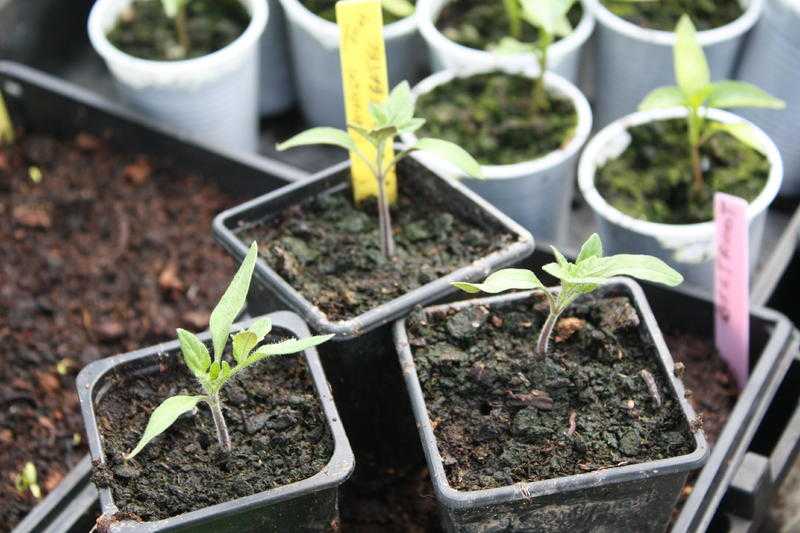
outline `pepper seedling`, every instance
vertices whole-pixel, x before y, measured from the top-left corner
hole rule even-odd
[[[247,329],[230,335],[230,329],[235,319],[244,307],[257,257],[258,245],[253,242],[241,266],[210,316],[209,327],[211,334],[214,355],[213,362],[207,346],[196,336],[187,330],[178,329],[177,333],[184,361],[205,393],[201,395],[177,395],[166,399],[153,411],[141,439],[136,446],[124,459],[130,459],[136,456],[151,440],[165,431],[183,414],[194,409],[201,401],[209,405],[217,435],[218,443],[222,449],[228,452],[233,448],[223,413],[220,392],[228,382],[252,365],[275,356],[292,354],[320,344],[330,339],[333,335],[314,336],[303,339],[291,339],[272,344],[260,344],[271,330],[272,325],[269,317],[257,320]],[[229,335],[232,341],[233,366],[222,358]]]
[[[184,57],[188,55],[191,45],[190,39],[187,26],[187,20],[186,7],[189,0],[162,0],[162,6],[167,17],[173,20],[175,25],[175,29],[179,44],[181,48],[181,56]]]
[[[610,278],[617,276],[630,276],[641,280],[676,286],[683,282],[683,276],[660,260],[652,256],[623,254],[604,257],[602,244],[598,234],[592,234],[582,247],[575,263],[569,262],[555,247],[551,247],[557,261],[543,266],[543,270],[561,281],[560,291],[549,291],[532,271],[524,269],[503,269],[492,274],[482,283],[453,282],[452,284],[463,291],[472,294],[482,292],[492,294],[496,294],[509,290],[532,290],[541,291],[546,297],[549,307],[549,314],[540,332],[536,346],[535,352],[540,358],[548,354],[549,340],[560,315],[581,295],[591,293]]]
[[[384,161],[388,142],[390,147],[397,135],[414,132],[424,125],[425,119],[414,117],[415,103],[408,83],[404,81],[394,88],[387,99],[381,103],[369,103],[369,113],[375,125],[371,128],[365,128],[357,125],[349,124],[349,128],[353,133],[330,127],[313,128],[297,135],[276,146],[281,151],[300,146],[324,144],[341,147],[353,153],[365,163],[378,184],[378,206],[382,253],[390,259],[396,254],[391,223],[391,218],[385,183],[387,175],[395,168],[399,161],[416,151],[429,152],[454,165],[471,177],[483,178],[481,166],[471,155],[455,144],[441,139],[427,138],[418,139],[413,146],[407,147],[388,161]],[[368,141],[376,150],[374,159],[368,157],[359,149],[353,134],[357,135]]]
[[[24,466],[22,470],[17,476],[15,480],[15,487],[19,495],[23,495],[29,490],[31,494],[36,500],[41,499],[42,496],[41,489],[37,481],[37,470],[35,466],[32,462],[27,462]]]
[[[703,195],[704,181],[700,148],[716,133],[726,132],[748,146],[763,152],[763,148],[756,135],[755,129],[746,122],[739,122],[726,124],[706,119],[706,108],[720,108],[751,107],[781,109],[785,107],[785,103],[753,85],[745,82],[728,80],[711,82],[709,67],[703,50],[698,40],[696,29],[690,18],[684,14],[675,28],[676,42],[673,50],[675,75],[677,86],[662,87],[654,90],[647,95],[638,107],[642,111],[665,108],[682,107],[687,108],[688,144],[690,153],[693,182],[692,190],[694,195]]]

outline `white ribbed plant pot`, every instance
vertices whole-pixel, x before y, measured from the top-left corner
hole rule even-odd
[[[339,46],[340,32],[337,25],[312,13],[298,0],[280,0],[287,18],[294,77],[299,103],[307,122],[313,126],[345,127],[345,122]],[[420,52],[421,44],[417,30],[415,17],[411,16],[388,25],[384,29],[384,35],[390,85],[394,86],[404,80],[416,81],[422,61]]]
[[[594,212],[604,246],[609,254],[624,253],[648,254],[662,259],[684,275],[686,282],[709,293],[713,291],[714,222],[687,224],[667,224],[644,221],[629,216],[610,205],[601,195],[594,184],[597,169],[622,154],[631,141],[629,128],[657,121],[686,117],[687,111],[682,108],[636,112],[614,122],[597,133],[587,145],[580,159],[578,170],[579,187],[585,199]],[[767,210],[777,194],[783,178],[783,166],[779,151],[770,138],[761,130],[756,128],[758,137],[770,164],[770,172],[764,189],[749,205],[747,211],[749,226],[749,247],[751,272],[758,259],[765,226]],[[713,109],[707,115],[710,119],[724,123],[743,122],[742,118],[724,111]]]
[[[424,152],[414,154],[417,158],[444,175],[455,177],[533,234],[537,241],[563,244],[566,238],[574,186],[575,169],[579,152],[587,140],[592,128],[592,118],[591,109],[586,99],[577,87],[562,77],[548,72],[545,76],[545,83],[548,90],[567,98],[573,103],[578,119],[574,136],[565,146],[537,159],[509,165],[487,165],[482,167],[486,179],[480,180],[467,177],[452,165]],[[412,91],[416,98],[458,77],[465,77],[498,70],[511,74],[521,74],[533,79],[537,69],[523,69],[513,66],[505,66],[501,68],[484,68],[457,71],[447,70],[436,73],[419,83]],[[411,145],[418,139],[414,134],[406,134],[401,137],[404,144]]]
[[[266,28],[261,38],[260,61],[260,82],[259,89],[260,101],[259,110],[262,115],[273,115],[288,110],[293,104],[295,100],[295,90],[291,72],[285,14],[278,0],[268,0],[269,15]]]
[[[629,22],[613,14],[602,4],[602,0],[584,0],[587,8],[591,10],[597,21],[594,85],[594,105],[596,124],[601,127],[636,110],[640,102],[651,90],[661,86],[674,85],[673,47],[676,40],[674,32],[645,29]],[[732,76],[741,46],[748,31],[757,21],[762,11],[764,0],[741,0],[745,11],[743,15],[729,24],[710,30],[699,32],[698,39],[704,49],[714,80],[727,79]]]
[[[116,22],[121,11],[131,4],[133,0],[97,0],[91,11],[88,22],[89,37],[94,48],[104,60],[115,78],[122,97],[133,107],[163,124],[211,146],[257,151],[258,145],[258,111],[259,41],[269,18],[266,0],[240,0],[252,17],[244,33],[226,47],[203,57],[181,61],[156,61],[137,58],[123,52],[110,43],[106,35]]]
[[[418,0],[417,5],[417,18],[420,32],[428,47],[431,68],[434,72],[447,69],[453,70],[513,66],[524,68],[537,64],[537,58],[532,54],[498,54],[464,46],[449,39],[437,29],[436,23],[442,10],[451,0]],[[575,84],[578,84],[583,48],[594,29],[595,21],[590,11],[584,6],[583,16],[571,34],[552,45],[549,51],[549,70]]]
[[[755,84],[787,102],[786,109],[777,111],[765,109],[743,109],[740,114],[762,128],[775,142],[783,156],[785,177],[780,194],[800,197],[800,144],[798,140],[797,129],[800,122],[800,0],[773,0],[766,2],[761,19],[751,33],[738,72],[738,78]]]

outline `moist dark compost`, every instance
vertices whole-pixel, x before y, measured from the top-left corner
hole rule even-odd
[[[572,140],[577,123],[577,114],[571,100],[547,92],[547,107],[543,110],[536,108],[533,99],[533,80],[520,75],[510,75],[498,72],[454,79],[419,97],[417,101],[417,115],[427,120],[419,135],[440,138],[454,142],[472,154],[480,163],[488,165],[502,165],[534,160],[561,148]]]
[[[752,202],[763,190],[770,172],[770,164],[765,156],[726,133],[714,134],[701,148],[704,182],[704,189],[701,194],[692,193],[692,174],[686,122],[683,118],[649,123],[627,129],[632,141],[623,153],[597,169],[596,186],[603,198],[618,210],[638,219],[667,224],[686,224],[706,222],[713,218],[713,197],[715,192],[728,193]]]
[[[436,22],[437,29],[449,39],[463,46],[483,50],[489,50],[498,45],[503,38],[511,36],[508,18],[502,1],[470,0],[454,0],[446,4],[442,9]],[[527,43],[535,43],[538,39],[538,31],[536,27],[523,21],[519,41]],[[576,1],[568,13],[568,18],[573,28],[578,25],[583,14],[582,3]]]
[[[310,11],[316,15],[330,22],[336,22],[336,14],[335,5],[337,0],[300,0],[301,3]],[[383,11],[383,19],[384,25],[390,24],[402,19],[384,8]],[[416,5],[416,0],[409,0],[410,4]]]
[[[698,30],[708,30],[720,27],[730,23],[742,16],[744,11],[739,0],[709,0],[705,1],[689,0],[660,0],[656,2],[638,2],[606,0],[601,1],[609,11],[630,22],[644,28],[672,32],[683,14],[689,15]]]
[[[440,180],[412,159],[404,159],[398,167],[399,199],[391,211],[397,256],[389,261],[381,252],[377,203],[355,207],[349,188],[310,198],[257,225],[238,231],[239,237],[248,244],[255,239],[259,244],[261,257],[286,281],[333,321],[351,318],[453,272],[514,242],[515,236],[506,233],[495,221],[463,217],[456,208],[449,207],[459,197],[441,197],[432,180]]]
[[[186,30],[190,44],[188,50],[183,47],[177,31],[175,21],[165,14],[161,0],[134,0],[128,9],[124,10],[107,37],[112,44],[126,53],[139,58],[162,61],[191,59],[207,55],[223,48],[239,37],[249,25],[250,15],[239,0],[190,0],[186,7]]]
[[[0,148],[0,208],[5,220],[0,226],[0,336],[0,477],[8,482],[0,483],[0,532],[12,529],[36,503],[29,495],[18,496],[12,482],[27,460],[35,463],[44,494],[53,489],[86,452],[74,378],[80,368],[95,359],[174,339],[176,326],[199,332],[208,326],[208,313],[224,290],[236,268],[232,258],[214,242],[210,229],[214,214],[243,200],[229,197],[208,182],[174,168],[166,162],[117,150],[98,138],[83,133],[73,139],[60,140],[42,135],[21,135],[17,145]],[[34,168],[42,173],[38,184],[29,177],[38,175]]]
[[[333,443],[304,358],[300,356],[274,358],[253,366],[222,390],[223,409],[233,444],[233,451],[228,455],[219,447],[211,414],[202,402],[194,415],[184,416],[131,460],[125,462],[122,457],[136,446],[153,410],[167,397],[177,394],[196,394],[200,392],[197,382],[177,355],[172,360],[181,362],[144,376],[112,375],[110,388],[96,404],[96,413],[107,463],[95,469],[93,480],[100,486],[110,486],[115,503],[122,513],[148,521],[166,518],[257,493],[308,478],[322,470],[332,455]],[[271,336],[266,342],[281,340],[278,336]]]
[[[657,360],[658,355],[651,341],[641,337],[638,314],[626,297],[608,293],[603,297],[583,298],[569,308],[557,325],[550,355],[539,359],[533,354],[535,339],[545,318],[546,302],[532,298],[490,308],[476,306],[426,317],[414,315],[409,323],[409,339],[429,414],[450,485],[459,490],[479,490],[560,477],[688,454],[694,449],[694,440]],[[662,403],[659,407],[640,373],[646,369],[654,378]]]

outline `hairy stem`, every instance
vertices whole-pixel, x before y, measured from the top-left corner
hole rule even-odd
[[[539,49],[536,54],[539,65],[539,72],[537,78],[534,80],[532,96],[534,111],[548,111],[549,108],[544,79],[548,66],[548,50],[551,39],[547,34],[541,32],[539,43]]]
[[[703,120],[699,113],[699,109],[692,107],[689,111],[688,118],[687,116],[692,174],[693,178],[692,191],[695,195],[701,195],[704,188],[704,181],[702,169],[700,148],[701,144],[701,132]]]
[[[179,8],[175,18],[175,24],[177,37],[180,45],[184,52],[184,56],[188,55],[191,45],[187,25],[186,5],[182,4]]]
[[[549,341],[557,321],[560,313],[557,312],[552,308],[541,330],[537,343],[535,352],[537,356],[543,357],[547,354],[549,347]]]
[[[522,31],[519,0],[504,0],[505,9],[509,24],[509,35],[515,39],[520,39]]]
[[[229,452],[232,450],[232,445],[226,422],[223,415],[221,401],[217,392],[214,395],[209,397],[208,402],[211,411],[217,434],[218,442],[221,447],[224,451]]]
[[[389,208],[385,182],[385,175],[381,172],[378,177],[378,189],[379,193],[378,198],[379,220],[381,239],[381,246],[384,256],[390,259],[394,257],[395,253],[395,246],[392,233],[390,208]]]

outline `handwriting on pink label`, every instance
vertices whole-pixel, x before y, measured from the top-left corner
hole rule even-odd
[[[741,198],[717,192],[714,198],[715,237],[715,337],[717,349],[736,378],[740,389],[746,385],[749,373],[749,253],[747,211],[747,202]]]

